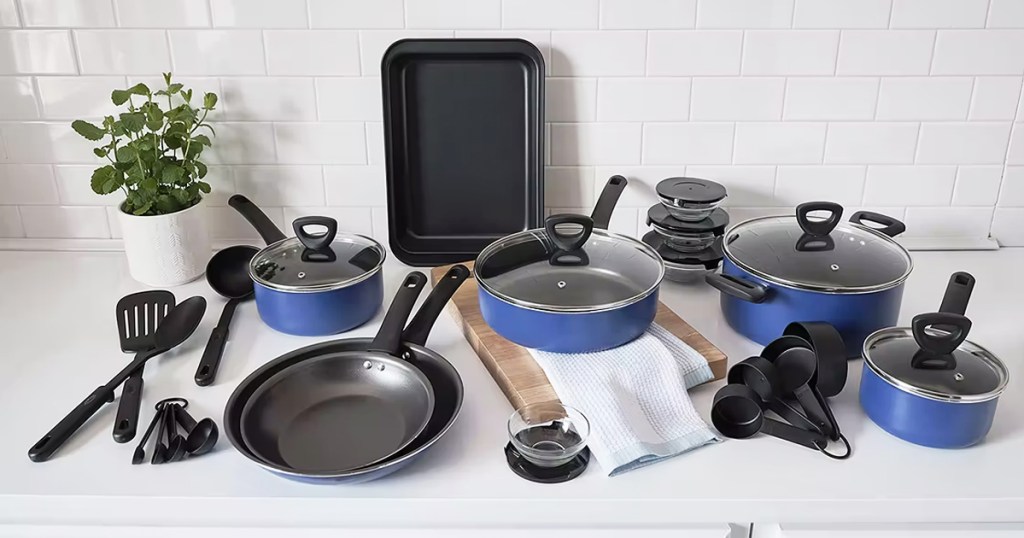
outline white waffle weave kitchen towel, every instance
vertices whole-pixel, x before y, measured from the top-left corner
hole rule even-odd
[[[593,353],[566,354],[529,350],[537,362],[541,366],[562,403],[580,410],[590,420],[591,432],[588,445],[593,455],[610,476],[646,466],[720,440],[701,419],[688,396],[687,389],[713,379],[711,369],[704,358],[670,332],[655,323],[638,339],[617,348]]]

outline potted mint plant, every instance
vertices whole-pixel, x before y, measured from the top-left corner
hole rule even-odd
[[[110,96],[113,104],[127,109],[116,116],[106,116],[100,125],[81,120],[74,121],[71,128],[88,140],[104,143],[93,150],[95,155],[109,162],[94,171],[91,177],[91,190],[102,195],[119,193],[125,197],[120,206],[119,216],[130,273],[138,281],[154,286],[171,286],[190,281],[202,275],[211,253],[209,234],[203,196],[210,193],[212,187],[204,180],[208,170],[200,158],[204,150],[210,147],[214,129],[206,123],[207,115],[214,110],[218,99],[214,93],[207,93],[193,105],[193,91],[173,82],[170,72],[163,75],[165,87],[154,92],[141,83],[126,89],[115,89]]]

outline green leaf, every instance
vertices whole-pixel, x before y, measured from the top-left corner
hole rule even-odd
[[[203,108],[207,110],[213,110],[218,100],[217,94],[211,93],[205,93],[203,100]]]
[[[130,97],[131,92],[127,90],[113,90],[111,94],[111,99],[113,103],[118,106],[122,105],[128,101]]]
[[[197,172],[198,178],[202,179],[207,175],[208,169],[204,163],[200,161],[195,161],[195,164]]]
[[[136,159],[137,153],[136,148],[131,145],[126,145],[118,148],[115,155],[118,162],[129,163],[134,163]]]
[[[118,136],[125,136],[127,133],[121,121],[115,121],[111,126],[111,131],[113,135]]]
[[[185,158],[192,159],[198,157],[202,152],[204,148],[202,144],[196,143],[191,144],[186,147],[188,148],[186,153]]]
[[[116,170],[111,164],[103,167],[96,169],[91,176],[91,188],[95,193],[103,195],[113,192],[118,189],[117,174]]]
[[[150,200],[141,205],[135,208],[132,213],[136,215],[143,215],[148,212],[151,208],[153,204]]]
[[[108,148],[104,146],[105,147],[98,148],[94,148],[93,151],[96,156],[102,158],[106,157],[108,153]]]
[[[88,140],[97,141],[102,139],[106,133],[106,131],[91,123],[81,120],[74,120],[71,125],[76,132]]]
[[[181,149],[184,145],[184,139],[179,135],[170,134],[166,134],[164,138],[164,142],[169,149]]]
[[[216,137],[216,133],[214,129],[209,125],[204,123],[204,124],[199,125],[199,128],[204,128],[209,129],[210,133]]]
[[[167,164],[162,171],[162,182],[169,184],[173,184],[177,182],[185,176],[185,169],[180,166],[173,164]]]
[[[150,95],[151,91],[144,83],[139,83],[126,90],[132,94],[146,96]]]
[[[146,127],[151,131],[158,131],[164,126],[164,115],[162,111],[156,103],[146,103],[151,106],[145,107],[146,121]]]
[[[172,73],[168,72],[164,73],[162,73],[165,84],[170,85],[172,76]]]
[[[150,191],[154,191],[157,189],[158,185],[157,179],[153,177],[146,177],[138,183],[140,189]]]
[[[190,88],[189,90],[185,90],[181,92],[181,94],[186,103],[190,103],[193,92]]]
[[[211,186],[207,183],[202,181],[199,181],[195,184],[198,186],[199,190],[206,194],[209,194],[212,190]]]
[[[144,114],[140,112],[133,112],[131,113],[124,113],[120,114],[119,118],[125,129],[131,132],[139,132],[143,129],[146,119]]]
[[[206,146],[212,146],[212,142],[207,136],[199,134],[193,137],[192,139],[194,143],[198,142],[199,143]]]
[[[156,198],[155,205],[157,211],[161,214],[173,213],[180,209],[182,204],[179,204],[172,196],[165,194],[161,194]]]
[[[173,84],[169,84],[168,89],[168,93],[172,95],[177,93],[181,91],[183,86],[183,85],[179,83],[175,83]]]

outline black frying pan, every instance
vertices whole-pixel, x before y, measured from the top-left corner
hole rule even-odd
[[[242,408],[241,431],[244,442],[261,459],[302,473],[331,474],[359,468],[384,460],[409,445],[426,428],[434,408],[434,393],[430,382],[419,369],[400,358],[402,329],[427,279],[422,272],[412,272],[403,281],[374,340],[366,349],[333,353],[311,358],[280,371],[261,385]]]

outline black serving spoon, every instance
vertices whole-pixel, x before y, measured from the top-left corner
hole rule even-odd
[[[229,333],[229,328],[235,309],[238,304],[251,298],[254,292],[254,285],[248,273],[249,262],[260,249],[245,245],[238,245],[221,250],[209,260],[206,271],[206,278],[212,289],[229,300],[225,305],[217,325],[213,330],[199,364],[194,378],[197,385],[202,386],[210,385],[214,381]]]

